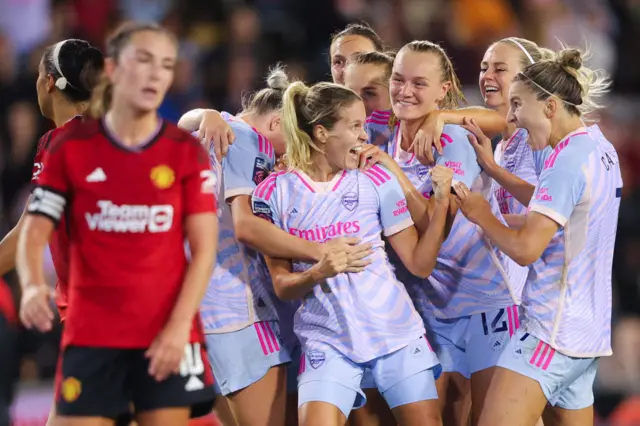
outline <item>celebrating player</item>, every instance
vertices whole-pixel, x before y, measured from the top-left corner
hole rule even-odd
[[[445,373],[437,382],[445,424],[466,425],[469,409],[467,396],[469,383],[465,380],[471,377],[472,395],[479,399],[486,388],[499,354],[518,326],[517,305],[526,270],[509,259],[483,237],[479,229],[461,215],[456,215],[450,234],[444,243],[435,268],[428,280],[419,279],[410,273],[396,260],[398,278],[406,285],[417,307],[434,338],[435,348]],[[429,169],[420,163],[416,155],[408,152],[410,142],[426,116],[440,107],[454,109],[463,98],[451,63],[445,52],[437,45],[424,41],[414,41],[401,49],[395,58],[390,87],[393,113],[376,113],[368,120],[367,127],[372,143],[377,144],[395,159],[418,190],[428,198],[431,192]],[[443,155],[436,155],[436,162],[454,169],[455,178],[470,186],[473,182],[489,200],[496,214],[500,215],[497,202],[491,193],[491,181],[483,177],[476,180],[480,173],[475,154],[467,139],[467,132],[459,126],[446,125],[442,134]],[[460,397],[453,400],[447,397],[455,393]],[[389,122],[394,124],[389,138]]]
[[[441,425],[434,382],[434,368],[439,364],[424,335],[424,327],[401,283],[396,280],[383,248],[381,237],[382,231],[413,273],[423,276],[430,274],[443,236],[448,204],[448,187],[452,174],[444,168],[434,170],[438,203],[427,230],[419,233],[413,225],[402,189],[395,177],[382,167],[376,165],[365,172],[357,171],[360,151],[366,141],[363,125],[366,117],[363,103],[353,91],[334,84],[320,83],[310,88],[299,82],[288,87],[283,102],[283,118],[289,170],[273,174],[257,187],[253,195],[253,212],[271,221],[288,232],[305,239],[323,241],[343,235],[360,236],[366,242],[374,244],[373,263],[358,274],[344,273],[348,259],[343,250],[332,251],[314,266],[295,261],[293,272],[290,261],[267,259],[277,294],[284,299],[304,299],[295,317],[295,332],[301,341],[304,353],[299,378],[299,417],[301,424],[343,425],[352,409],[365,403],[360,382],[365,368],[370,368],[378,387],[401,424]]]
[[[158,118],[157,109],[172,81],[177,52],[176,40],[165,30],[153,24],[128,23],[121,27],[108,41],[108,57],[104,82],[94,90],[93,113],[105,113],[100,119],[84,122],[55,137],[45,155],[45,166],[32,197],[18,247],[17,266],[24,295],[19,317],[26,326],[47,331],[53,318],[47,302],[49,293],[43,275],[43,250],[53,230],[65,214],[69,217],[70,250],[69,301],[57,382],[59,388],[54,425],[100,425],[128,410],[133,401],[139,425],[168,424],[187,425],[190,407],[200,404],[211,406],[213,399],[212,376],[204,355],[203,336],[197,310],[213,268],[217,237],[213,173],[208,164],[208,156],[195,138]],[[191,249],[191,260],[187,263],[184,246],[185,238]]]
[[[380,38],[372,28],[365,24],[350,24],[344,29],[338,32],[332,36],[329,50],[331,71],[333,82],[337,84],[344,84],[344,72],[346,67],[351,63],[353,56],[359,53],[365,53],[374,51],[381,52],[384,48],[384,44]]]
[[[391,107],[389,95],[389,81],[393,64],[393,55],[375,51],[373,52],[353,54],[352,62],[345,68],[344,75],[344,85],[356,92],[362,99],[364,103],[367,116],[368,118],[375,110],[387,110]]]
[[[505,253],[530,269],[523,296],[523,325],[501,354],[480,418],[480,425],[535,425],[547,404],[554,406],[544,412],[545,423],[557,425],[593,424],[593,384],[599,356],[611,355],[611,268],[622,182],[617,154],[612,145],[604,139],[594,140],[586,131],[581,116],[597,107],[592,98],[606,91],[607,82],[601,75],[583,67],[580,51],[567,49],[559,53],[557,59],[543,61],[530,65],[516,75],[509,92],[510,106],[509,121],[529,132],[529,143],[535,151],[551,147],[540,174],[540,179],[528,204],[528,213],[519,229],[511,229],[496,220],[484,200],[461,185],[456,186],[459,206],[468,219],[479,225],[487,236]],[[485,139],[479,129],[474,128],[475,137]]]

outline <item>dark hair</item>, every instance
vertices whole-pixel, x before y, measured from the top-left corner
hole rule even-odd
[[[536,94],[537,100],[545,100],[552,96],[556,96],[562,101],[565,108],[571,113],[579,116],[590,113],[602,107],[592,99],[606,93],[610,85],[610,81],[604,72],[600,70],[593,71],[583,65],[583,55],[578,49],[569,48],[558,52],[555,59],[546,60],[527,66],[522,72],[517,74],[514,80],[523,83]]]
[[[75,39],[68,39],[47,47],[42,57],[42,61],[45,72],[53,77],[57,88],[66,98],[75,103],[89,101],[92,91],[97,84],[104,65],[104,58],[102,52],[85,40]]]
[[[363,22],[364,23],[353,23],[348,25],[342,30],[333,34],[331,37],[330,47],[339,39],[348,36],[360,36],[366,38],[371,41],[374,46],[376,51],[380,51],[384,50],[384,44],[381,39],[378,35],[367,23]]]
[[[310,163],[312,150],[322,152],[314,141],[314,129],[315,125],[321,125],[329,130],[340,120],[340,110],[360,100],[359,96],[351,90],[343,86],[331,83],[318,83],[310,87],[301,82],[293,82],[285,91],[283,99],[283,106],[282,123],[284,136],[287,141],[286,152],[287,163],[290,167],[307,170]]]
[[[450,81],[451,87],[447,92],[444,99],[440,104],[440,108],[449,109],[455,109],[467,101],[462,91],[461,84],[450,59],[443,48],[437,44],[429,41],[420,40],[416,40],[405,45],[402,49],[407,49],[414,52],[423,53],[433,53],[437,55],[440,60],[441,78],[442,81]]]
[[[266,114],[281,108],[282,104],[283,95],[290,83],[283,66],[278,64],[270,70],[266,79],[267,87],[262,89],[243,99],[242,105],[244,111],[250,111],[254,112],[258,115]]]
[[[363,65],[370,64],[383,66],[385,71],[385,80],[388,80],[390,78],[392,71],[393,63],[395,56],[395,52],[382,52],[374,51],[372,52],[362,53],[358,53],[354,55],[353,60],[351,64],[359,64]]]
[[[147,31],[159,33],[167,35],[177,46],[177,41],[173,34],[158,24],[152,23],[134,22],[123,23],[107,40],[106,56],[117,63],[122,50],[127,46],[133,36],[138,33]],[[110,107],[112,96],[112,85],[108,77],[103,74],[102,78],[94,90],[91,100],[90,111],[91,115],[95,118],[103,116]]]

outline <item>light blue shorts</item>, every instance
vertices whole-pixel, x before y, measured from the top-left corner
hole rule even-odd
[[[437,399],[435,380],[440,372],[438,359],[423,335],[402,349],[365,363],[355,363],[333,349],[307,351],[301,361],[301,373],[298,378],[298,407],[310,401],[321,401],[336,405],[347,418],[352,409],[362,407],[366,401],[366,397],[362,390],[362,381],[365,370],[369,369],[378,389],[391,408],[423,400]]]
[[[301,346],[297,346],[292,350],[290,351],[292,360],[288,365],[287,370],[287,393],[290,394],[298,392],[298,375],[302,372],[300,371],[301,359]],[[366,368],[364,372],[360,387],[363,389],[376,389],[376,384],[370,368]]]
[[[537,381],[550,405],[572,410],[576,410],[590,407],[594,402],[593,386],[597,370],[598,358],[575,358],[564,355],[554,350],[547,344],[522,330],[518,331],[498,360],[498,366],[508,369]]]
[[[289,352],[282,344],[279,335],[278,321],[265,321],[256,323],[241,330],[228,333],[206,334],[207,351],[215,379],[216,393],[226,395],[238,391],[255,383],[265,376],[269,368],[292,361]]]
[[[450,319],[438,319],[432,316],[423,318],[427,326],[429,338],[440,361],[444,372],[456,372],[468,378],[474,373],[497,365],[500,355],[519,327],[519,311],[516,305],[504,308],[473,315]]]

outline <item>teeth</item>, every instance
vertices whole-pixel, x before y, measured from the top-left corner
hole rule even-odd
[[[486,86],[485,88],[485,92],[497,92],[499,89],[497,87],[493,86]]]

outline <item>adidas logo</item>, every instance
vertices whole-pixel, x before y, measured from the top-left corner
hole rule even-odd
[[[204,389],[204,384],[200,379],[195,376],[191,376],[187,382],[185,386],[185,390],[188,391],[195,391],[199,390]]]
[[[102,168],[98,167],[86,177],[86,182],[102,182],[106,181],[107,178],[105,173]]]
[[[299,213],[298,212],[296,208],[294,207],[290,212],[289,214],[292,215]]]
[[[498,347],[502,344],[498,341],[496,341],[493,346],[496,347]]]
[[[262,298],[258,298],[257,305],[259,307],[266,307],[266,305],[263,299]]]
[[[522,354],[522,350],[521,349],[517,349],[515,352],[515,353],[520,355]]]

